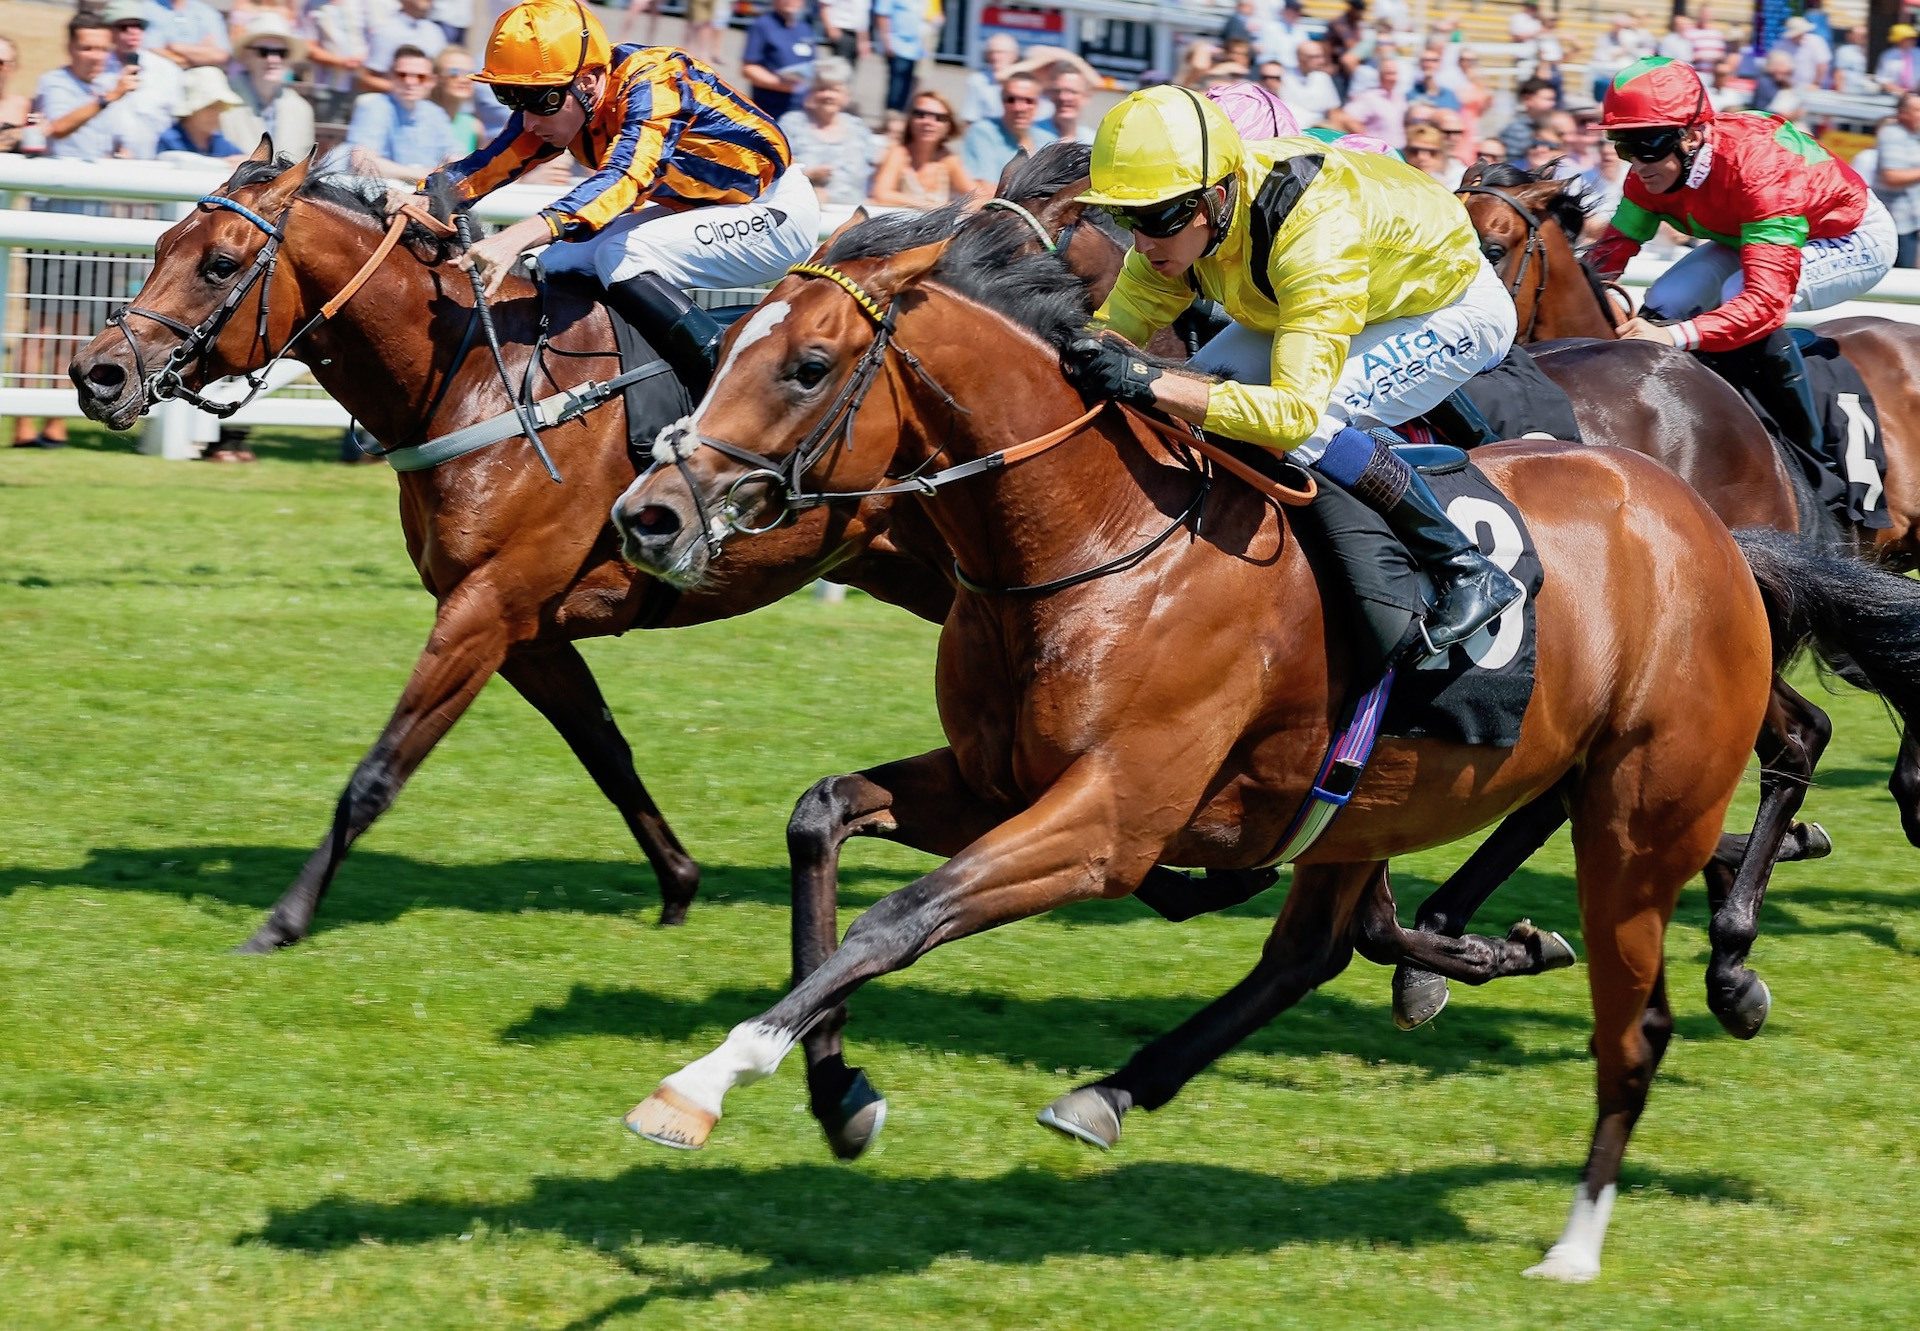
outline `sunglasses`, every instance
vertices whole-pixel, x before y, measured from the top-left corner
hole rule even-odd
[[[1003,95],[1002,101],[1004,105],[1037,105],[1038,99],[1033,97],[1010,95]]]
[[[434,73],[430,72],[394,72],[392,77],[398,81],[407,83],[428,82],[435,78]]]
[[[1157,240],[1175,236],[1187,226],[1202,204],[1202,193],[1196,192],[1164,202],[1131,208],[1109,207],[1107,212],[1122,227]]]
[[[510,110],[538,116],[550,116],[558,113],[566,103],[569,91],[569,84],[524,87],[507,85],[495,85],[494,92],[501,104]]]
[[[910,118],[914,120],[924,120],[945,123],[951,123],[951,118],[946,112],[916,109],[911,112]]]
[[[255,54],[263,58],[270,59],[274,58],[287,59],[290,55],[290,48],[280,47],[254,46],[249,49]]]
[[[1607,136],[1619,155],[1631,161],[1647,164],[1657,163],[1676,153],[1680,147],[1682,131],[1669,128],[1645,132],[1631,133],[1627,132],[1613,133]]]

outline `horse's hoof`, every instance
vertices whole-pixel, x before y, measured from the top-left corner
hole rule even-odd
[[[1817,822],[1809,822],[1803,826],[1804,850],[1801,860],[1815,860],[1825,858],[1832,854],[1834,847],[1832,839],[1824,827]]]
[[[823,1120],[822,1124],[833,1152],[840,1160],[855,1160],[871,1147],[879,1137],[886,1118],[887,1102],[860,1070],[855,1070],[851,1084],[836,1106],[829,1120]]]
[[[1550,1249],[1541,1262],[1524,1270],[1523,1275],[1530,1278],[1555,1280],[1565,1283],[1589,1283],[1597,1277],[1600,1269],[1597,1261],[1587,1254],[1575,1252],[1564,1245],[1556,1244]]]
[[[1528,919],[1523,919],[1511,927],[1508,940],[1523,945],[1536,964],[1537,973],[1569,967],[1575,964],[1577,956],[1570,944],[1558,932],[1541,930]]]
[[[685,924],[691,902],[687,901],[665,901],[662,905],[658,923],[662,927],[675,927]]]
[[[297,941],[270,924],[263,924],[253,935],[233,949],[236,954],[251,955],[269,955]]]
[[[705,1146],[718,1117],[702,1109],[669,1088],[663,1085],[627,1114],[624,1121],[628,1129],[652,1142],[677,1149],[694,1150]]]
[[[1404,1031],[1410,1031],[1423,1025],[1439,1014],[1448,1005],[1450,993],[1447,981],[1435,973],[1403,963],[1396,967],[1392,981],[1393,1017],[1396,1025]]]
[[[1743,975],[1730,1001],[1723,1003],[1709,1003],[1717,1018],[1727,1032],[1742,1040],[1750,1040],[1758,1034],[1770,1014],[1771,1000],[1769,987],[1758,975],[1748,972]]]
[[[1121,1117],[1110,1101],[1093,1088],[1083,1087],[1060,1097],[1037,1114],[1037,1122],[1079,1141],[1106,1151],[1116,1145],[1121,1135]]]

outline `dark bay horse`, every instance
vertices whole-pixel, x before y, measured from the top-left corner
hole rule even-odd
[[[960,477],[920,503],[967,577],[942,633],[936,687],[950,747],[820,783],[801,798],[788,832],[795,876],[793,992],[637,1105],[628,1123],[649,1138],[690,1148],[705,1143],[730,1088],[772,1074],[794,1043],[805,1041],[812,1106],[840,1154],[858,1154],[878,1127],[885,1103],[842,1058],[843,1003],[864,981],[902,968],[937,945],[1071,902],[1128,895],[1156,863],[1249,867],[1270,859],[1317,769],[1351,679],[1339,602],[1322,605],[1315,579],[1278,508],[1225,478],[1212,485],[1179,445],[1114,409],[1088,411],[1059,373],[1056,348],[1086,324],[1086,290],[1052,255],[1018,255],[993,227],[928,238],[927,218],[870,222],[829,245],[824,268],[786,279],[729,335],[715,392],[664,447],[672,457],[628,493],[629,551],[690,590],[756,563],[759,537],[741,536],[800,505],[886,486],[890,477]],[[1245,982],[1109,1078],[1057,1100],[1044,1120],[1085,1139],[1110,1145],[1129,1107],[1159,1108],[1206,1065],[1344,967],[1357,947],[1376,961],[1408,956],[1449,974],[1524,973],[1529,959],[1507,940],[1450,940],[1399,929],[1384,870],[1390,856],[1451,840],[1557,790],[1571,809],[1594,1014],[1599,1118],[1568,1229],[1533,1274],[1583,1280],[1595,1275],[1622,1155],[1673,1027],[1663,985],[1662,936],[1679,890],[1711,855],[1767,701],[1784,582],[1825,630],[1850,613],[1821,594],[1797,551],[1749,537],[1774,593],[1765,603],[1741,548],[1693,489],[1636,453],[1545,444],[1495,446],[1479,460],[1526,512],[1548,575],[1537,605],[1540,675],[1519,746],[1505,752],[1423,741],[1385,741],[1348,812],[1300,865],[1264,956]],[[850,835],[880,836],[953,858],[865,912],[836,948],[836,858]],[[1855,645],[1877,667],[1909,662],[1879,641],[1877,620]],[[1912,640],[1920,591],[1902,584],[1880,595],[1905,607],[1898,631]]]
[[[336,806],[331,829],[243,950],[266,951],[303,939],[343,858],[497,671],[555,727],[623,818],[659,878],[665,924],[681,921],[697,888],[698,871],[639,781],[631,753],[574,641],[633,629],[699,623],[757,608],[823,571],[938,621],[952,599],[943,566],[919,564],[884,543],[884,503],[820,511],[774,537],[791,558],[781,577],[735,588],[722,573],[696,593],[679,594],[623,563],[605,521],[609,505],[634,478],[622,405],[616,403],[544,435],[566,482],[554,485],[521,439],[432,468],[399,473],[400,515],[409,554],[439,608],[428,641],[381,735],[358,765]],[[266,140],[221,191],[263,225],[226,206],[203,205],[163,235],[134,313],[83,348],[70,369],[86,414],[116,429],[128,428],[152,403],[152,377],[178,353],[187,388],[260,367],[375,254],[386,224],[377,183],[311,175],[309,165],[275,162]],[[472,298],[467,277],[445,262],[451,249],[424,231],[414,231],[333,317],[316,323],[294,350],[325,389],[386,446],[408,445],[507,410],[510,404],[484,347],[471,337]],[[576,299],[555,304],[544,393],[618,372],[610,326],[598,305]],[[516,379],[528,356],[540,312],[532,284],[515,279],[493,309]],[[649,434],[685,413],[685,392],[665,376],[655,380]],[[270,267],[255,263],[275,246]]]

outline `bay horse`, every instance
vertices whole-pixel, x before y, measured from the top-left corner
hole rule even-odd
[[[1818,501],[1798,487],[1764,427],[1732,387],[1690,355],[1646,342],[1619,343],[1587,340],[1533,348],[1539,368],[1567,394],[1586,440],[1626,447],[1653,456],[1692,484],[1730,529],[1764,525],[1785,532],[1806,531]],[[1770,1011],[1771,991],[1746,963],[1756,937],[1758,911],[1775,864],[1822,856],[1831,848],[1823,830],[1794,820],[1832,729],[1824,711],[1776,676],[1757,750],[1762,766],[1762,792],[1751,833],[1725,835],[1708,868],[1712,952],[1707,972],[1708,1005],[1728,1031],[1743,1039],[1757,1035]],[[1026,216],[1041,245],[1057,246],[1066,264],[1087,281],[1096,306],[1114,285],[1127,243],[1074,197],[1086,190],[1090,148],[1058,143],[1009,169],[1002,192],[1031,202]],[[1565,822],[1566,812],[1556,797],[1516,810],[1415,913],[1416,928],[1454,936],[1462,934],[1475,911]],[[1393,976],[1394,1014],[1398,1024],[1410,1029],[1436,1016],[1449,997],[1444,978],[1404,965]],[[1538,274],[1578,269],[1554,249],[1538,263],[1524,262],[1508,283],[1534,293]],[[1461,195],[1477,224],[1489,214],[1481,195]],[[1489,238],[1482,242],[1495,265],[1510,259],[1502,242]],[[1568,198],[1554,204],[1554,216],[1578,203]],[[1523,309],[1522,327],[1534,320],[1533,309]],[[1639,385],[1635,393],[1620,392],[1622,381]],[[1486,199],[1504,197],[1496,185]]]
[[[866,980],[901,969],[940,944],[1076,901],[1127,896],[1156,863],[1250,867],[1272,859],[1318,768],[1352,679],[1343,602],[1325,602],[1283,512],[1259,493],[1208,476],[1183,449],[1136,416],[1082,401],[1060,374],[1057,349],[1086,326],[1086,287],[1051,254],[1020,254],[999,227],[940,234],[945,218],[870,221],[842,235],[728,333],[713,393],[655,446],[663,462],[629,491],[626,549],[652,572],[690,590],[754,565],[764,530],[797,509],[920,481],[924,510],[954,556],[962,589],[943,628],[935,683],[948,747],[819,783],[801,797],[788,831],[794,862],[794,989],[634,1107],[628,1125],[650,1139],[690,1149],[706,1142],[731,1088],[771,1075],[796,1041],[805,1043],[811,1106],[838,1155],[859,1155],[884,1119],[884,1101],[843,1057],[844,1002]],[[1681,886],[1709,859],[1766,707],[1776,639],[1843,623],[1868,669],[1899,675],[1920,627],[1920,587],[1875,587],[1891,621],[1822,592],[1809,554],[1747,536],[1772,595],[1764,600],[1742,548],[1691,487],[1638,453],[1550,444],[1494,445],[1477,460],[1526,513],[1547,577],[1537,604],[1539,675],[1518,746],[1504,752],[1429,741],[1384,740],[1346,813],[1299,865],[1267,949],[1247,980],[1110,1077],[1056,1100],[1042,1121],[1109,1146],[1129,1108],[1157,1109],[1216,1058],[1345,966],[1356,948],[1377,961],[1409,956],[1446,973],[1526,973],[1530,959],[1510,940],[1440,938],[1399,928],[1384,867],[1391,856],[1450,841],[1556,790],[1570,806],[1595,1026],[1599,1116],[1567,1230],[1530,1274],[1577,1281],[1595,1276],[1624,1149],[1673,1028],[1663,980],[1663,934]],[[879,836],[951,859],[864,912],[836,947],[837,855],[851,835]]]
[[[583,638],[721,619],[767,603],[824,571],[937,622],[952,600],[943,567],[921,564],[884,543],[884,503],[824,510],[773,537],[791,558],[780,576],[735,588],[722,572],[698,592],[681,594],[624,564],[605,521],[608,507],[636,475],[626,444],[625,407],[617,402],[543,434],[566,483],[554,485],[522,439],[398,477],[400,517],[409,554],[438,608],[427,642],[386,725],[338,798],[331,828],[242,951],[266,952],[301,940],[344,857],[497,671],[553,725],[625,821],[660,882],[663,924],[683,921],[700,875],[637,776],[631,751],[575,642]],[[311,173],[311,160],[290,166],[264,140],[218,192],[163,235],[134,309],[80,350],[69,370],[87,416],[124,430],[152,405],[159,375],[176,371],[190,393],[213,379],[259,369],[303,327],[308,329],[293,350],[327,391],[388,448],[412,444],[510,409],[494,365],[472,335],[473,305],[468,278],[447,262],[456,247],[419,226],[409,227],[399,253],[365,271],[387,228],[382,183]],[[617,373],[612,329],[601,306],[576,296],[552,301],[543,392]],[[514,277],[492,308],[517,383],[544,314],[531,283]],[[649,436],[687,410],[685,391],[663,375],[648,388]],[[329,319],[313,316],[359,275],[365,282]]]

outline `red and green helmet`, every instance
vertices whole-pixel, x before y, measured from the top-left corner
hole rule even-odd
[[[1711,120],[1715,114],[1701,79],[1691,65],[1665,57],[1644,57],[1623,68],[1613,79],[1603,101],[1602,129],[1617,130],[1690,127]]]

